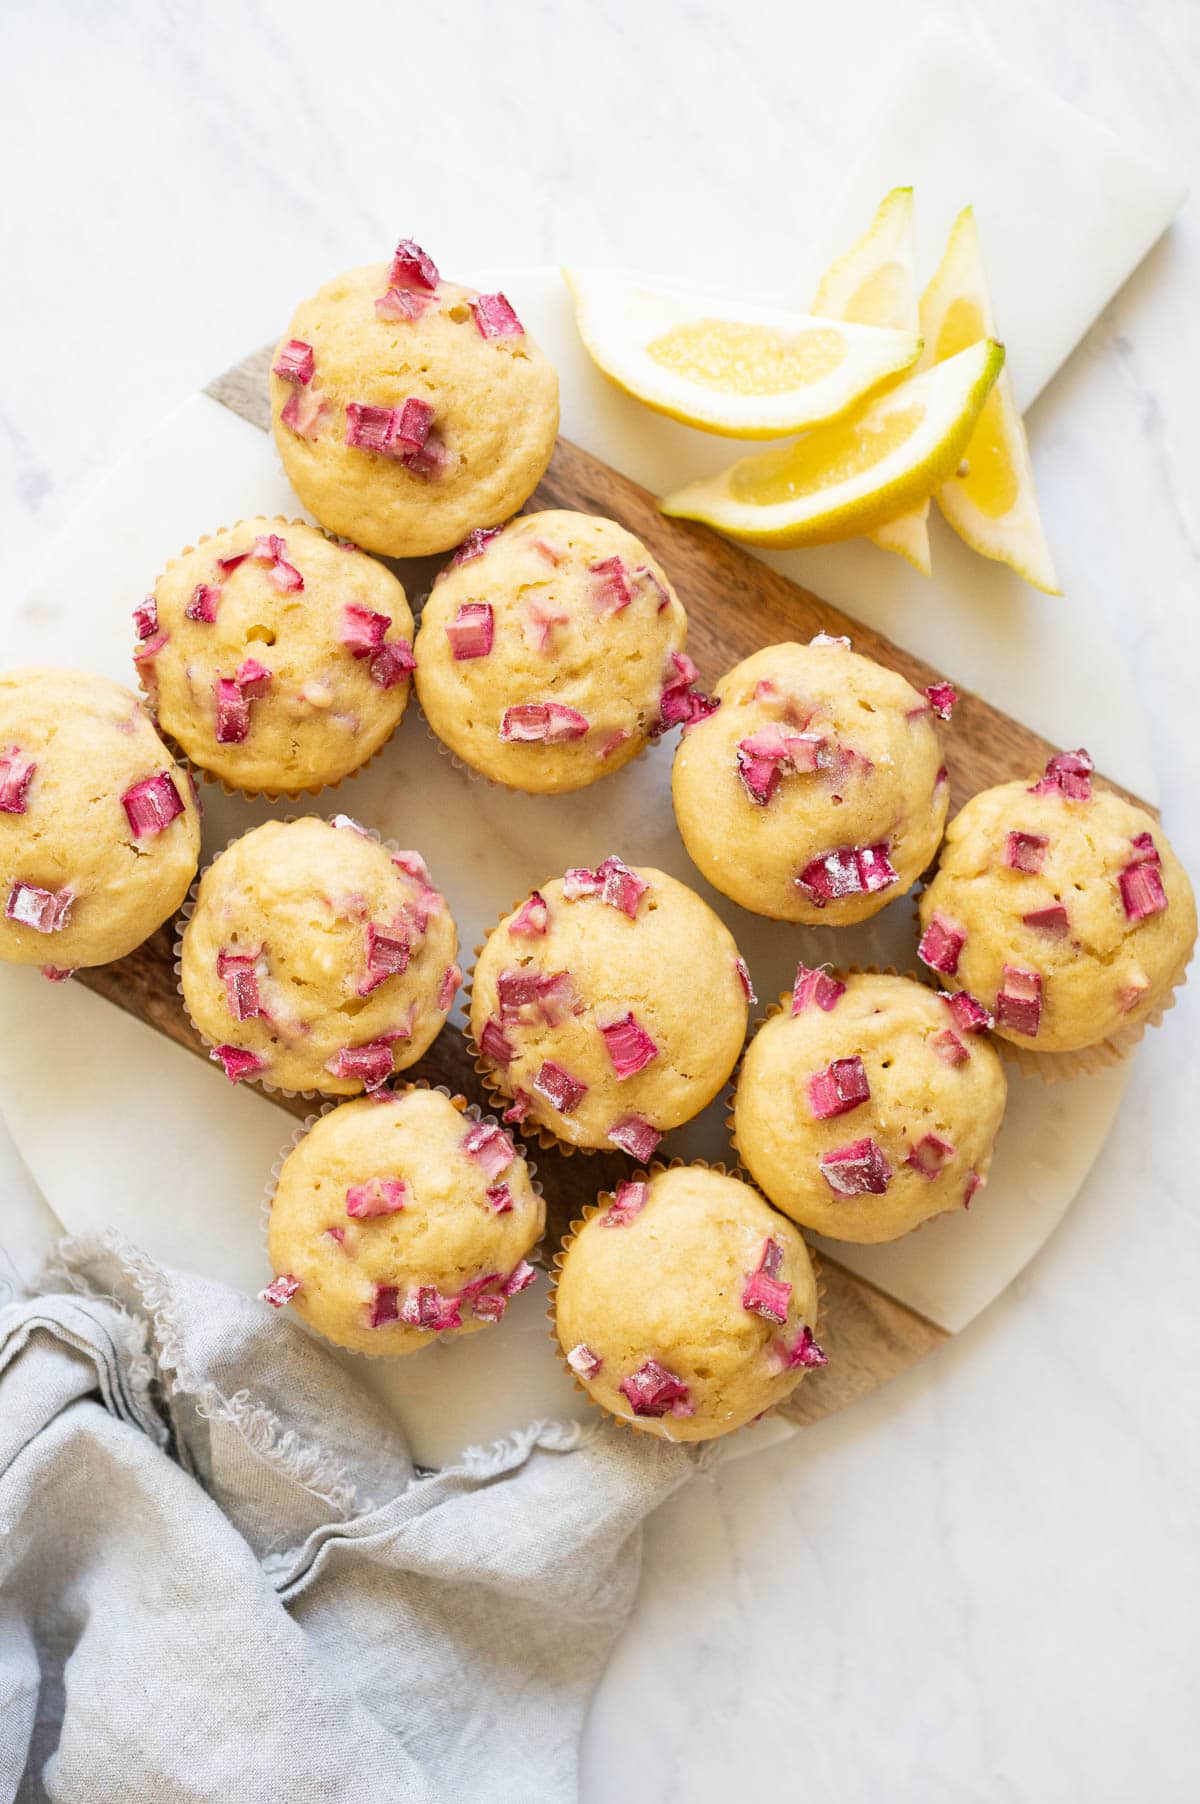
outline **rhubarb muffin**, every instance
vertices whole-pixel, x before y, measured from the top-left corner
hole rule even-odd
[[[705,1166],[678,1166],[624,1183],[567,1240],[560,1258],[554,1296],[555,1332],[567,1363],[593,1401],[631,1426],[675,1441],[702,1441],[732,1432],[783,1401],[809,1370],[827,1363],[814,1335],[818,1305],[817,1277],[800,1233],[745,1183]]]
[[[684,651],[688,626],[684,611],[665,574],[638,540],[611,520],[565,511],[522,516],[504,528],[474,532],[436,582],[424,609],[416,647],[418,696],[433,731],[466,765],[511,788],[539,793],[579,789],[622,767],[668,726],[694,717],[706,704],[690,687],[697,673]]]
[[[593,870],[579,867],[544,885],[497,924],[481,951],[472,979],[470,1028],[486,1082],[512,1101],[504,1120],[529,1124],[572,1146],[619,1148],[644,1161],[650,1157],[663,1133],[691,1119],[713,1099],[729,1076],[745,1039],[749,986],[745,965],[727,928],[699,896],[656,868],[631,868],[612,855]]]
[[[766,1020],[748,1046],[737,1084],[733,1116],[734,1141],[744,1167],[779,1210],[813,1231],[848,1242],[892,1241],[938,1213],[966,1207],[985,1181],[1007,1097],[1003,1064],[985,1034],[991,1018],[977,1000],[965,992],[948,996],[906,977],[863,973],[839,979],[801,965],[789,1005]]]
[[[673,765],[675,818],[692,861],[715,887],[746,908],[775,919],[838,926],[861,922],[904,893],[931,862],[941,839],[949,795],[936,719],[948,719],[956,695],[947,683],[921,694],[899,674],[851,651],[849,641],[820,635],[808,645],[789,643],[764,648],[735,667],[715,687],[719,709],[683,735]]]
[[[419,1059],[440,1032],[461,981],[455,924],[419,853],[390,851],[345,815],[328,822],[315,817],[263,824],[232,843],[204,872],[182,940],[181,985],[189,1015],[232,1081],[256,1077],[279,1089],[345,1095],[374,1090]]]
[[[275,437],[288,479],[320,524],[379,554],[402,557],[442,552],[462,542],[473,528],[500,524],[520,509],[549,464],[558,428],[558,377],[503,294],[485,294],[442,279],[431,259],[412,241],[401,242],[390,264],[369,265],[335,277],[299,307],[272,363],[270,394]]]
[[[289,1304],[312,1328],[337,1345],[370,1355],[410,1354],[441,1336],[471,1333],[502,1318],[509,1299],[534,1281],[527,1258],[544,1231],[544,1206],[524,1159],[496,1123],[471,1119],[442,1092],[410,1087],[383,1096],[344,1103],[316,1121],[283,1160],[269,1210],[268,1250],[275,1277],[261,1295],[279,1308]]]
[[[21,669],[0,674],[0,960],[41,967],[48,978],[65,978],[77,967],[101,965],[128,954],[179,908],[196,873],[200,843],[200,812],[188,777],[173,761],[135,695],[102,676],[56,669]]]
[[[1092,780],[1092,760],[1083,750],[1052,757],[1039,781],[1004,784],[976,795],[951,822],[936,874],[920,898],[920,956],[947,987],[966,988],[994,1013],[996,1033],[1033,1054],[1078,1054],[1107,1043],[1115,1054],[1129,1045],[1168,1002],[1188,963],[1197,930],[1192,884],[1158,824],[1146,811]]]
[[[138,640],[135,661],[162,728],[198,768],[245,793],[294,794],[336,783],[366,762],[388,739],[403,716],[411,686],[413,621],[402,585],[382,564],[304,524],[259,517],[219,532],[172,560],[134,617]]]

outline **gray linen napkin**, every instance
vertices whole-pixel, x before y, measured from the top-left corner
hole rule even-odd
[[[301,1327],[225,1286],[160,1266],[109,1234],[66,1242],[33,1295],[0,1308],[0,1800],[54,1800],[56,1804],[261,1804],[389,1804],[393,1800],[554,1803],[575,1797],[581,1717],[636,1590],[643,1517],[704,1462],[697,1453],[611,1427],[541,1422],[434,1475],[417,1473],[397,1424]]]

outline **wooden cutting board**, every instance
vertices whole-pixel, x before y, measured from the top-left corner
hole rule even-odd
[[[614,517],[640,538],[669,571],[689,615],[689,648],[706,686],[750,652],[783,639],[807,640],[819,632],[851,636],[858,651],[900,671],[919,689],[945,675],[703,526],[662,517],[651,494],[567,440],[559,440],[552,463],[526,509],[567,508]],[[916,1362],[948,1336],[941,1328],[826,1256],[822,1258],[825,1300],[820,1337],[830,1356],[829,1367],[801,1386],[787,1412],[795,1421],[813,1420],[842,1408]],[[960,690],[960,701],[945,739],[953,810],[982,788],[1038,771],[1057,747],[980,698]],[[208,1052],[186,1016],[175,985],[173,922],[123,960],[77,973],[78,981],[207,1061]],[[585,1157],[538,1151],[537,1160],[548,1204],[549,1237],[553,1237],[603,1188],[609,1188],[630,1169],[628,1160],[616,1153]],[[271,353],[268,346],[210,386],[209,395],[255,426],[268,430],[267,372]],[[487,1104],[463,1038],[451,1027],[404,1077],[420,1077]],[[411,596],[425,592],[439,561],[394,564]],[[312,1102],[268,1093],[279,1107],[301,1118],[312,1112]],[[226,1079],[213,1065],[214,1106]]]

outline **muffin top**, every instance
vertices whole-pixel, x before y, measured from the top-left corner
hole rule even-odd
[[[76,967],[101,965],[131,952],[181,905],[196,871],[200,842],[199,811],[188,775],[176,766],[135,695],[102,676],[56,669],[24,669],[0,673],[0,960],[42,966],[50,976],[65,976]]]
[[[494,928],[479,956],[472,981],[471,1032],[492,1082],[514,1101],[505,1120],[531,1121],[565,1142],[595,1148],[617,1146],[641,1160],[649,1158],[663,1132],[687,1122],[711,1101],[729,1076],[744,1040],[749,982],[730,932],[702,899],[671,877],[653,868],[630,868],[612,856],[594,870],[576,869],[544,885]]]
[[[970,997],[945,996],[907,977],[865,974],[836,979],[801,966],[789,1006],[766,1021],[747,1047],[734,1098],[734,1139],[743,1164],[776,1207],[815,1232],[851,1242],[893,1240],[935,1214],[967,1206],[985,1179],[1006,1102],[1006,1081],[999,1055],[984,1037],[987,1015]]]
[[[215,534],[171,561],[134,618],[140,640],[134,656],[161,725],[199,768],[246,792],[293,793],[340,781],[377,751],[399,723],[408,700],[413,622],[402,585],[382,564],[304,524],[257,517]]]
[[[534,1279],[526,1259],[544,1230],[544,1206],[525,1161],[495,1123],[473,1119],[441,1092],[412,1087],[340,1105],[318,1120],[284,1159],[271,1205],[268,1242],[275,1278],[263,1294],[269,1302],[291,1305],[309,1325],[337,1344],[367,1354],[403,1354],[418,1350],[440,1334],[469,1333],[500,1319],[510,1298]]]
[[[527,500],[549,463],[558,427],[558,377],[505,299],[443,281],[427,255],[408,240],[399,246],[391,264],[372,264],[337,276],[299,306],[273,360],[269,389],[276,442],[291,485],[322,525],[377,553],[400,557],[442,552],[460,543],[473,528],[501,524]]]
[[[1193,886],[1155,818],[1091,779],[1091,759],[1082,751],[1054,756],[1040,781],[1004,784],[973,797],[950,824],[936,875],[920,899],[921,957],[948,987],[967,989],[994,1012],[996,1033],[1039,1052],[1069,1051],[1093,1046],[1123,1029],[1136,1028],[1161,1007],[1185,967],[1197,934]]]
[[[496,781],[531,792],[574,791],[623,766],[654,736],[701,702],[688,690],[696,670],[684,654],[687,616],[661,568],[636,538],[611,520],[565,511],[521,516],[499,531],[474,533],[439,577],[424,607],[417,647],[419,700],[436,734],[465,762]]]
[[[800,1233],[745,1183],[704,1166],[677,1166],[621,1185],[565,1244],[554,1296],[555,1328],[565,1358],[592,1400],[637,1428],[677,1441],[707,1440],[740,1427],[783,1400],[808,1370],[826,1362],[813,1336],[819,1303],[815,1273]]]
[[[931,861],[941,837],[949,799],[934,711],[947,716],[955,695],[948,685],[935,686],[927,697],[900,675],[852,652],[848,642],[819,636],[808,645],[790,643],[764,648],[735,667],[715,686],[719,709],[683,735],[673,763],[673,794],[677,823],[691,858],[712,884],[744,907],[773,918],[837,926],[861,922],[904,893]]]
[[[389,851],[345,815],[328,822],[315,817],[264,824],[235,841],[205,870],[183,938],[181,976],[187,1010],[233,1081],[254,1076],[282,1089],[345,1095],[376,1088],[420,1058],[442,1028],[461,980],[455,924],[419,853]]]

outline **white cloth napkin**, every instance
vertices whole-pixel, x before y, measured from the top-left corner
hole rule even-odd
[[[436,1474],[417,1473],[396,1422],[299,1326],[223,1285],[158,1266],[116,1236],[62,1242],[56,1265],[27,1297],[0,1308],[0,1798],[75,1804],[263,1804],[390,1804],[391,1799],[552,1804],[575,1797],[582,1712],[636,1591],[643,1517],[704,1462],[704,1455],[612,1427],[541,1422]]]

